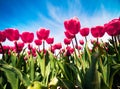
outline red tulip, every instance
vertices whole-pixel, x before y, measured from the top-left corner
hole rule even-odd
[[[37,39],[33,41],[35,42],[34,43],[39,46],[40,45],[42,44],[42,40]]]
[[[28,43],[28,48],[30,51],[33,47],[33,45],[29,44]]]
[[[67,45],[69,45],[71,43],[71,39],[69,39],[65,38],[64,40],[64,44]]]
[[[91,44],[95,44],[97,41],[93,39],[91,39]]]
[[[81,50],[82,47],[77,45],[74,47],[79,50]]]
[[[96,38],[101,37],[104,35],[105,31],[103,27],[104,26],[98,26],[91,28],[91,32],[92,36]]]
[[[10,46],[10,49],[8,50],[13,51],[15,50],[15,46]]]
[[[3,50],[4,50],[4,52],[8,52],[10,48],[9,46],[5,46],[5,44],[3,47],[2,45],[3,49],[2,51],[1,46],[0,49],[0,54],[4,54],[3,53]]]
[[[34,38],[34,34],[31,32],[24,32],[21,34],[21,38],[24,43],[31,43],[32,42]]]
[[[15,44],[15,49],[17,53],[21,52],[24,46],[24,44],[25,43],[21,42],[16,43],[18,42],[13,43]]]
[[[6,39],[5,31],[0,31],[0,42],[4,42]]]
[[[57,43],[53,45],[53,49],[61,49],[62,48],[62,44],[61,43]]]
[[[6,30],[5,28],[5,33],[8,40],[12,41],[16,41],[19,40],[19,31],[17,29],[13,28],[7,28]]]
[[[66,56],[70,56],[74,51],[74,48],[72,48],[69,46],[66,47],[67,53],[66,51]]]
[[[50,30],[48,30],[44,28],[39,28],[41,29],[37,30],[36,34],[37,34],[38,39],[42,40],[46,40],[49,36]]]
[[[69,39],[72,39],[76,36],[72,34],[67,31],[64,32],[66,37]]]
[[[54,40],[54,38],[47,38],[46,41],[48,44],[53,44]]]
[[[79,40],[79,42],[82,46],[84,43],[84,41],[83,40]]]
[[[104,29],[107,33],[107,34],[111,36],[115,36],[120,34],[120,20],[118,19],[114,19],[108,23],[104,25]]]
[[[80,29],[80,33],[84,38],[84,36],[88,36],[89,32],[89,28],[84,28]]]
[[[78,33],[80,28],[80,22],[77,17],[75,17],[69,20],[64,21],[64,26],[66,30],[72,34],[74,34],[74,35]]]
[[[31,51],[28,51],[28,55],[32,54],[33,57],[36,57],[37,53],[36,55],[36,49],[34,48],[32,48]]]

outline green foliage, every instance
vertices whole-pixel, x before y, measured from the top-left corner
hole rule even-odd
[[[114,81],[117,77],[120,78],[119,72],[120,70],[120,46],[113,41],[109,41],[106,47],[105,43],[102,42],[98,44],[97,42],[93,44],[93,46],[91,52],[88,46],[88,43],[86,43],[83,50],[78,50],[80,53],[75,52],[67,57],[64,53],[61,53],[58,57],[54,54],[47,50],[46,53],[37,51],[37,56],[35,57],[34,58],[31,52],[29,56],[26,52],[25,49],[20,53],[19,54],[12,51],[11,51],[9,55],[6,52],[4,55],[4,59],[0,59],[0,89],[7,89],[8,87],[11,89],[25,89],[32,86],[37,80],[42,87],[41,89],[57,89],[55,88],[60,87],[63,89],[114,89],[114,87],[118,88],[119,84],[119,83]],[[25,61],[24,57],[25,58],[27,59]],[[105,49],[108,48],[108,50]]]

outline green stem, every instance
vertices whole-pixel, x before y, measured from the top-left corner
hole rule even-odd
[[[76,36],[75,37],[76,46],[78,47],[78,44]],[[80,55],[80,51],[77,49],[79,55]]]
[[[80,54],[80,59],[82,60],[79,60],[79,59],[76,52],[75,47],[72,39],[72,45],[74,49],[75,56],[76,60],[76,65],[78,65],[78,62],[82,64],[83,67],[83,65],[82,58]]]
[[[98,36],[97,39],[97,45],[99,41],[99,40]]]
[[[87,36],[85,36],[85,40],[87,44]]]
[[[117,46],[117,40],[115,36],[112,36],[113,45],[115,49],[118,59],[119,60],[120,60],[119,51],[118,53]]]
[[[45,50],[45,41],[43,39],[43,54]]]

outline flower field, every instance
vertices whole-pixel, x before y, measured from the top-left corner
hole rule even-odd
[[[97,26],[90,28],[86,27],[82,28],[79,19],[76,17],[74,17],[64,21],[64,25],[65,31],[64,30],[65,38],[63,39],[64,43],[63,45],[60,41],[59,43],[54,43],[54,37],[49,37],[50,32],[51,31],[45,28],[41,28],[35,32],[37,33],[35,34],[31,32],[25,32],[19,33],[19,30],[18,30],[14,28],[9,28],[5,29],[2,31],[0,31],[0,55],[1,53],[2,57],[0,60],[0,89],[120,89],[120,18],[111,20],[110,22],[104,24],[104,26]],[[106,33],[111,37],[107,42],[100,41],[99,39],[104,36],[105,32]],[[12,46],[7,45],[3,45],[3,44],[6,40],[7,39],[15,44]],[[96,40],[88,40],[87,38],[90,33],[95,39]],[[78,34],[85,38],[83,39],[77,39]],[[90,41],[92,46],[90,49],[88,41],[89,43]],[[47,49],[44,44],[48,44],[49,46]],[[36,45],[32,46],[33,42]],[[35,37],[36,34],[37,38],[36,40]],[[20,38],[22,42],[19,42]]]

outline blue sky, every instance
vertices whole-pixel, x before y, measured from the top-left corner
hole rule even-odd
[[[120,0],[0,0],[0,30],[4,30],[6,28],[17,28],[20,32],[25,31],[30,31],[35,33],[39,28],[44,27],[51,30],[50,36],[55,37],[55,42],[62,41],[64,37],[64,30],[65,32],[64,26],[63,24],[65,19],[68,19],[73,17],[76,16],[79,18],[81,25],[81,27],[92,27],[98,25],[102,25],[107,22],[115,18],[118,18],[120,15]]]

